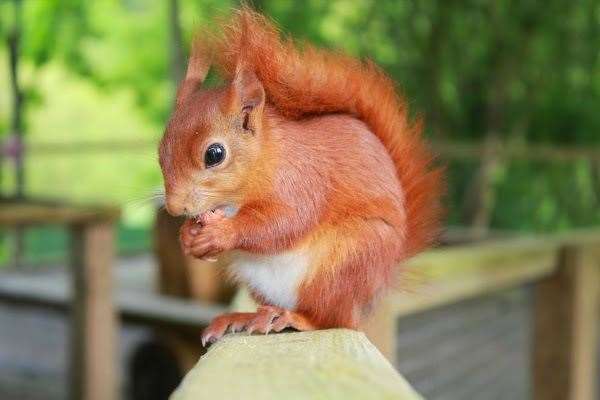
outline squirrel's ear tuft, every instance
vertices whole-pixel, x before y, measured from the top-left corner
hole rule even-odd
[[[177,92],[176,99],[177,104],[182,103],[189,95],[200,87],[207,75],[211,64],[212,55],[210,46],[208,42],[201,40],[201,36],[198,32],[192,42],[192,48],[187,67],[186,73],[179,85]]]
[[[263,86],[254,72],[246,68],[238,67],[232,84],[233,104],[238,107],[238,111],[249,112],[256,111],[260,113],[263,108],[265,100],[265,92]]]
[[[192,43],[192,47],[184,80],[190,80],[194,81],[198,84],[201,84],[204,80],[210,68],[212,57],[212,53],[211,42],[202,36],[208,35],[206,32],[200,31],[195,33]]]

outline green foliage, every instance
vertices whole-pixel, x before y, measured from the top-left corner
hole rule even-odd
[[[507,142],[563,145],[600,145],[600,51],[600,3],[594,0],[571,2],[548,0],[542,4],[535,0],[461,1],[356,0],[302,1],[254,0],[255,6],[275,19],[286,34],[377,61],[396,81],[409,102],[411,114],[425,118],[427,134],[437,140],[480,141],[492,133]],[[172,76],[172,22],[168,11],[174,0],[0,0],[0,38],[4,43],[14,30],[14,5],[22,1],[22,84],[26,97],[26,125],[28,142],[71,142],[117,140],[158,140],[171,108],[175,87]],[[491,219],[493,227],[504,229],[552,230],[600,223],[600,166],[589,162],[503,162],[493,181],[497,196]],[[127,153],[111,154],[82,153],[65,156],[29,155],[27,163],[28,190],[30,194],[115,202],[125,205],[125,222],[128,227],[143,228],[151,223],[152,206],[139,206],[138,201],[161,184],[153,147]],[[179,0],[179,23],[186,55],[195,26],[208,24],[212,17],[225,14],[240,2],[233,0]],[[449,222],[463,223],[463,203],[479,164],[474,161],[449,162]],[[7,52],[0,49],[0,136],[7,132],[10,109]],[[9,168],[4,162],[2,190],[10,190]]]
[[[413,105],[412,110],[426,117],[431,132],[440,136],[478,139],[494,121],[505,135],[519,135],[534,141],[582,143],[598,143],[600,119],[595,112],[600,96],[600,79],[597,44],[600,37],[600,5],[592,0],[572,3],[556,0],[545,1],[543,8],[536,0],[482,1],[478,0],[448,1],[345,0],[293,2],[264,0],[253,2],[278,22],[283,31],[328,47],[341,48],[353,54],[374,59],[394,77]],[[106,90],[125,87],[133,90],[138,104],[156,125],[162,123],[168,114],[174,86],[169,73],[169,34],[168,1],[119,1],[48,0],[24,2],[24,56],[39,67],[54,57]],[[189,42],[195,26],[204,25],[216,15],[225,14],[237,2],[224,0],[179,0],[181,27],[185,43]],[[4,37],[10,25],[11,2],[5,0],[0,7]]]

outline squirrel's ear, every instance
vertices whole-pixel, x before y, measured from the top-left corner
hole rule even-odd
[[[186,73],[179,85],[176,97],[176,103],[178,104],[183,102],[189,95],[200,87],[207,75],[210,67],[212,56],[211,50],[207,42],[203,41],[199,33],[197,33],[192,43],[192,48],[187,67]]]
[[[184,80],[190,80],[194,81],[198,84],[201,84],[205,79],[210,67],[212,56],[212,51],[208,43],[202,40],[201,39],[200,33],[196,33],[195,38],[193,39],[191,51]]]
[[[262,112],[265,100],[265,92],[263,86],[254,72],[245,68],[238,67],[232,84],[232,94],[234,99],[233,104],[238,107],[238,111],[253,113],[253,114]]]

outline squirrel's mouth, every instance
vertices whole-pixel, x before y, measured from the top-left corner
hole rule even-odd
[[[187,215],[188,218],[193,219],[199,222],[203,214],[210,212],[213,213],[219,210],[223,211],[226,217],[230,217],[234,216],[237,212],[239,208],[231,204],[221,204],[216,206],[197,213]]]

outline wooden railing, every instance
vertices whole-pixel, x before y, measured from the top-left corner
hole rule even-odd
[[[69,279],[70,288],[64,287],[59,289],[34,284],[19,289],[19,281],[8,281],[3,277],[0,283],[0,300],[8,299],[12,302],[29,301],[42,303],[47,307],[63,307],[70,312],[70,388],[70,397],[78,399],[114,399],[117,395],[117,376],[115,367],[117,337],[119,324],[114,312],[112,269],[114,254],[114,225],[120,214],[119,210],[110,207],[86,206],[86,207],[44,202],[0,200],[0,228],[9,228],[48,224],[63,225],[69,229],[71,237]]]
[[[436,249],[417,257],[409,262],[403,275],[403,287],[411,290],[398,291],[385,299],[372,319],[364,324],[363,329],[370,340],[392,364],[396,364],[396,328],[396,324],[403,317],[495,292],[526,285],[534,285],[534,333],[531,360],[534,399],[558,399],[591,400],[596,398],[598,328],[600,321],[600,230],[590,230],[550,236],[503,239],[483,243]],[[213,397],[224,397],[219,385],[210,385],[212,375],[228,374],[231,369],[254,376],[256,365],[261,364],[261,373],[284,367],[290,363],[312,365],[313,349],[319,347],[322,335],[302,336],[292,334],[277,335],[280,339],[238,336],[235,340],[213,350],[192,370],[175,399],[191,399],[201,387],[210,386]],[[267,356],[247,362],[246,353],[267,354],[274,339],[283,346],[293,346],[294,336],[303,342],[304,353],[295,355],[301,359],[287,360],[283,350],[280,358]],[[328,384],[335,386],[349,379],[340,367],[339,372],[328,377]],[[278,387],[268,378],[257,384],[263,392]],[[222,390],[238,390],[239,382],[229,374],[231,387]],[[296,384],[306,377],[299,373]],[[389,381],[398,383],[401,377],[394,377]],[[408,394],[396,398],[413,398]],[[360,362],[356,359],[347,363]]]
[[[417,400],[421,398],[394,369],[368,340],[363,333],[349,330],[337,329],[333,330],[279,334],[264,336],[231,335],[215,344],[184,380],[177,391],[171,396],[171,400],[222,399],[280,399],[377,400],[382,399]]]
[[[450,246],[432,250],[413,259],[405,265],[399,288],[383,301],[375,315],[362,327],[368,338],[393,365],[397,365],[397,325],[402,318],[489,294],[527,285],[534,288],[534,325],[532,359],[533,390],[536,399],[595,399],[596,387],[596,360],[600,311],[600,230],[570,232],[559,235],[527,237],[501,237],[485,242]],[[298,363],[308,365],[317,360],[311,350],[322,345],[321,340],[330,340],[332,335],[346,352],[337,355],[358,374],[360,362],[377,370],[389,370],[389,364],[372,350],[369,361],[356,349],[370,346],[364,337],[360,339],[349,332],[329,333],[325,331],[312,334],[284,334],[267,338],[240,336],[229,342],[226,353],[220,345],[215,347],[201,360],[196,369],[185,381],[184,385],[196,385],[206,379],[207,360],[214,360],[216,371],[224,367],[219,354],[234,353],[230,362],[248,365],[264,365],[265,360],[247,361],[244,346],[254,346],[259,353],[278,342],[282,349],[293,348],[296,339],[302,341],[305,351],[296,353]],[[163,296],[120,293],[115,300],[116,311],[126,320],[178,331],[199,332],[221,308]],[[66,285],[58,286],[45,283],[38,278],[3,276],[0,282],[0,300],[13,304],[42,306],[59,310],[69,310],[72,306],[103,304],[103,313],[109,313],[112,302],[105,292],[97,290],[86,294],[97,300],[86,299],[81,285],[75,285],[74,298]],[[103,357],[91,357],[81,344],[81,340],[72,342],[76,351],[85,361],[74,362],[74,387],[86,388],[88,399],[99,393],[94,388],[101,386],[109,391],[114,389],[114,377],[103,374],[112,364],[106,338],[97,335],[110,327],[98,313],[84,313],[88,319],[74,319],[79,330],[75,337],[84,338],[87,346],[102,343],[95,350],[103,349]],[[81,219],[96,225],[97,214],[56,207],[51,210],[24,205],[15,205],[9,210],[4,203],[0,217],[0,224],[27,223],[61,220],[78,225]],[[95,240],[77,231],[75,236],[83,239],[76,240],[74,263],[78,265],[95,265],[91,270],[75,268],[73,272],[91,271],[104,282],[110,269],[103,267],[110,263],[104,259],[110,253],[105,246],[109,239]],[[399,398],[415,398],[400,376],[385,373],[393,390],[406,389]],[[340,373],[326,382],[333,387],[345,384],[352,386],[351,378],[340,369]],[[275,366],[289,365],[286,357],[271,360]],[[102,258],[80,255],[86,253],[102,250]],[[303,381],[307,375],[295,374],[296,379]],[[183,390],[178,393],[196,393]]]

